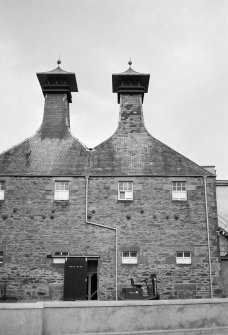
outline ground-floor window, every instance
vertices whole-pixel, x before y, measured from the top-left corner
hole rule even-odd
[[[123,251],[122,254],[122,264],[137,264],[138,262],[137,251]]]
[[[191,264],[191,253],[189,252],[177,252],[176,255],[176,264]]]

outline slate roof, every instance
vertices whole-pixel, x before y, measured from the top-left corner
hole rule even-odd
[[[121,73],[113,74],[112,77],[112,89],[114,93],[118,92],[118,86],[122,84],[120,83],[126,79],[139,79],[143,88],[144,86],[145,92],[148,92],[148,88],[149,84],[150,74],[140,73],[134,70],[130,67],[127,70]]]
[[[60,139],[56,138],[42,138],[39,131],[32,137],[17,145],[0,155],[0,175],[49,175],[53,176],[62,175],[84,175],[86,174],[103,176],[108,175],[118,176],[131,175],[183,176],[193,176],[211,175],[210,173],[190,160],[178,153],[150,135],[144,127],[141,127],[140,132],[126,133],[119,127],[113,136],[90,151],[68,132],[65,137]]]
[[[86,161],[87,160],[86,153],[86,147],[84,146],[68,132],[65,137],[60,139],[56,138],[46,138],[42,139],[39,131],[34,136],[17,145],[0,155],[0,174],[5,175],[57,175],[74,175],[72,174],[84,175],[87,166]]]
[[[78,90],[75,73],[66,71],[62,69],[59,66],[53,70],[44,72],[41,72],[37,73],[37,77],[41,86],[42,90],[46,84],[50,81],[50,83],[54,81],[54,82],[59,80],[61,81],[65,81],[67,85],[68,85],[71,92],[78,92]]]
[[[127,133],[119,126],[114,135],[107,140],[96,147],[91,153],[91,160],[92,164],[91,169],[91,174],[100,175],[143,175],[172,176],[193,176],[211,175],[210,173],[190,160],[164,144],[150,135],[143,125],[134,132]]]

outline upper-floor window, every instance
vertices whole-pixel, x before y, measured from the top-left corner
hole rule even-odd
[[[5,181],[0,181],[0,200],[4,200],[5,192]]]
[[[187,193],[186,186],[186,182],[182,181],[176,181],[172,183],[172,200],[186,201],[187,199]]]
[[[131,181],[122,181],[118,182],[118,200],[133,200],[133,182]]]
[[[191,253],[189,252],[177,252],[176,255],[176,264],[191,264]]]
[[[137,253],[137,251],[125,251],[123,252],[122,253],[122,264],[137,264],[138,260]]]
[[[55,181],[55,185],[54,200],[69,200],[69,181]]]
[[[1,249],[0,254],[0,264],[3,264],[3,251]]]

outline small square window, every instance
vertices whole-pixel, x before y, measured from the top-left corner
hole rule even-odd
[[[172,183],[172,200],[185,201],[187,200],[187,193],[186,186],[186,182],[181,181],[177,181]]]
[[[66,258],[69,254],[69,252],[57,251],[59,252],[54,252],[53,259],[53,264],[64,264],[66,260]]]
[[[177,252],[176,255],[176,264],[191,264],[191,253],[189,252]]]
[[[4,200],[5,194],[5,181],[0,181],[0,200]]]
[[[133,200],[133,182],[129,181],[123,182],[118,182],[118,200]]]
[[[0,251],[0,264],[3,264],[3,251]]]
[[[122,264],[137,264],[138,259],[137,258],[137,251],[125,251],[123,252],[122,253]]]
[[[63,200],[69,200],[69,181],[55,181],[55,185],[54,200],[60,201]]]

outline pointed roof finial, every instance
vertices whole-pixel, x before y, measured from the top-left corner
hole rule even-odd
[[[61,63],[60,56],[60,55],[59,53],[59,57],[57,61],[58,66],[58,68]]]
[[[130,58],[128,62],[130,69],[132,64],[131,57],[131,55]]]

